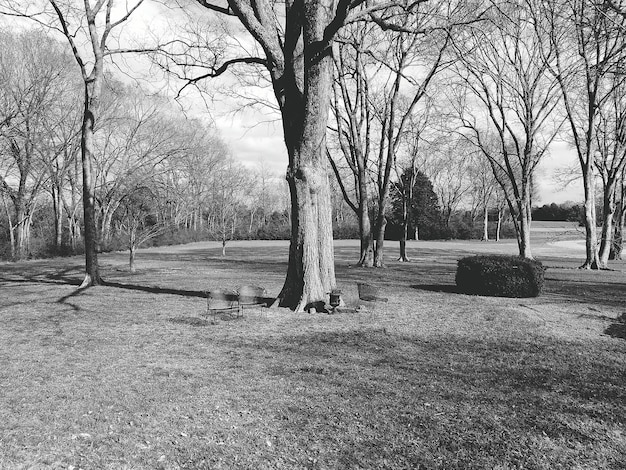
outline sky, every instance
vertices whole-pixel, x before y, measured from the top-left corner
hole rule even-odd
[[[258,167],[262,165],[266,171],[277,176],[285,174],[288,161],[282,134],[282,127],[279,121],[268,122],[268,117],[257,110],[249,109],[234,113],[235,103],[222,98],[219,102],[209,102],[210,110],[196,92],[185,93],[184,105],[191,116],[208,118],[215,124],[235,159],[248,167]],[[558,180],[558,175],[566,168],[571,167],[576,168],[577,163],[574,151],[565,143],[557,142],[550,147],[550,155],[546,156],[538,167],[536,180],[537,190],[537,199],[534,204],[562,203],[567,201],[578,202],[583,200],[582,185],[580,179],[566,186]],[[168,23],[176,13],[169,9],[164,13],[163,7],[147,2],[135,14],[133,21],[126,29],[127,33],[135,34],[150,29],[169,29]],[[139,62],[132,63],[130,59],[125,63],[144,74],[147,67]],[[223,86],[234,80],[224,75],[217,80],[218,85]]]
[[[576,155],[575,150],[568,144],[564,142],[556,142],[551,145],[549,154],[540,162],[537,172],[536,185],[537,183],[538,201],[533,201],[534,205],[538,205],[549,204],[553,202],[558,204],[571,201],[571,202],[580,203],[584,200],[582,181],[579,177],[574,181],[568,184],[564,184],[559,177],[563,172],[569,173],[569,169],[580,172],[579,164]]]

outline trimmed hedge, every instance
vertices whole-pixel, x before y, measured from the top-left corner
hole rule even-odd
[[[541,262],[514,256],[494,255],[481,255],[463,258],[459,260],[456,275],[456,284],[459,292],[467,294],[503,297],[536,297],[542,292],[544,281],[544,268]]]

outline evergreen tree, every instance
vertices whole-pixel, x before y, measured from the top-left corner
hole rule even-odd
[[[442,238],[445,236],[440,205],[431,181],[421,170],[416,176],[411,199],[409,203],[409,225],[408,229],[409,239],[422,239],[424,240]],[[389,239],[399,239],[402,232],[402,199],[403,195],[397,185],[392,204],[392,212],[387,230]]]

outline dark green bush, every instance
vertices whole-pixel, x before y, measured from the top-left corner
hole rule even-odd
[[[542,292],[544,281],[544,268],[540,261],[526,259],[514,256],[492,255],[483,255],[463,258],[459,260],[456,275],[456,282],[459,292],[467,294],[504,297],[536,297]]]

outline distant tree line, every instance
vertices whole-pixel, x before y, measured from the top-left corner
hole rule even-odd
[[[550,204],[545,204],[542,206],[533,208],[532,213],[532,220],[537,221],[562,221],[581,222],[584,215],[584,208],[582,205],[570,203],[566,203],[560,204],[552,203]]]

